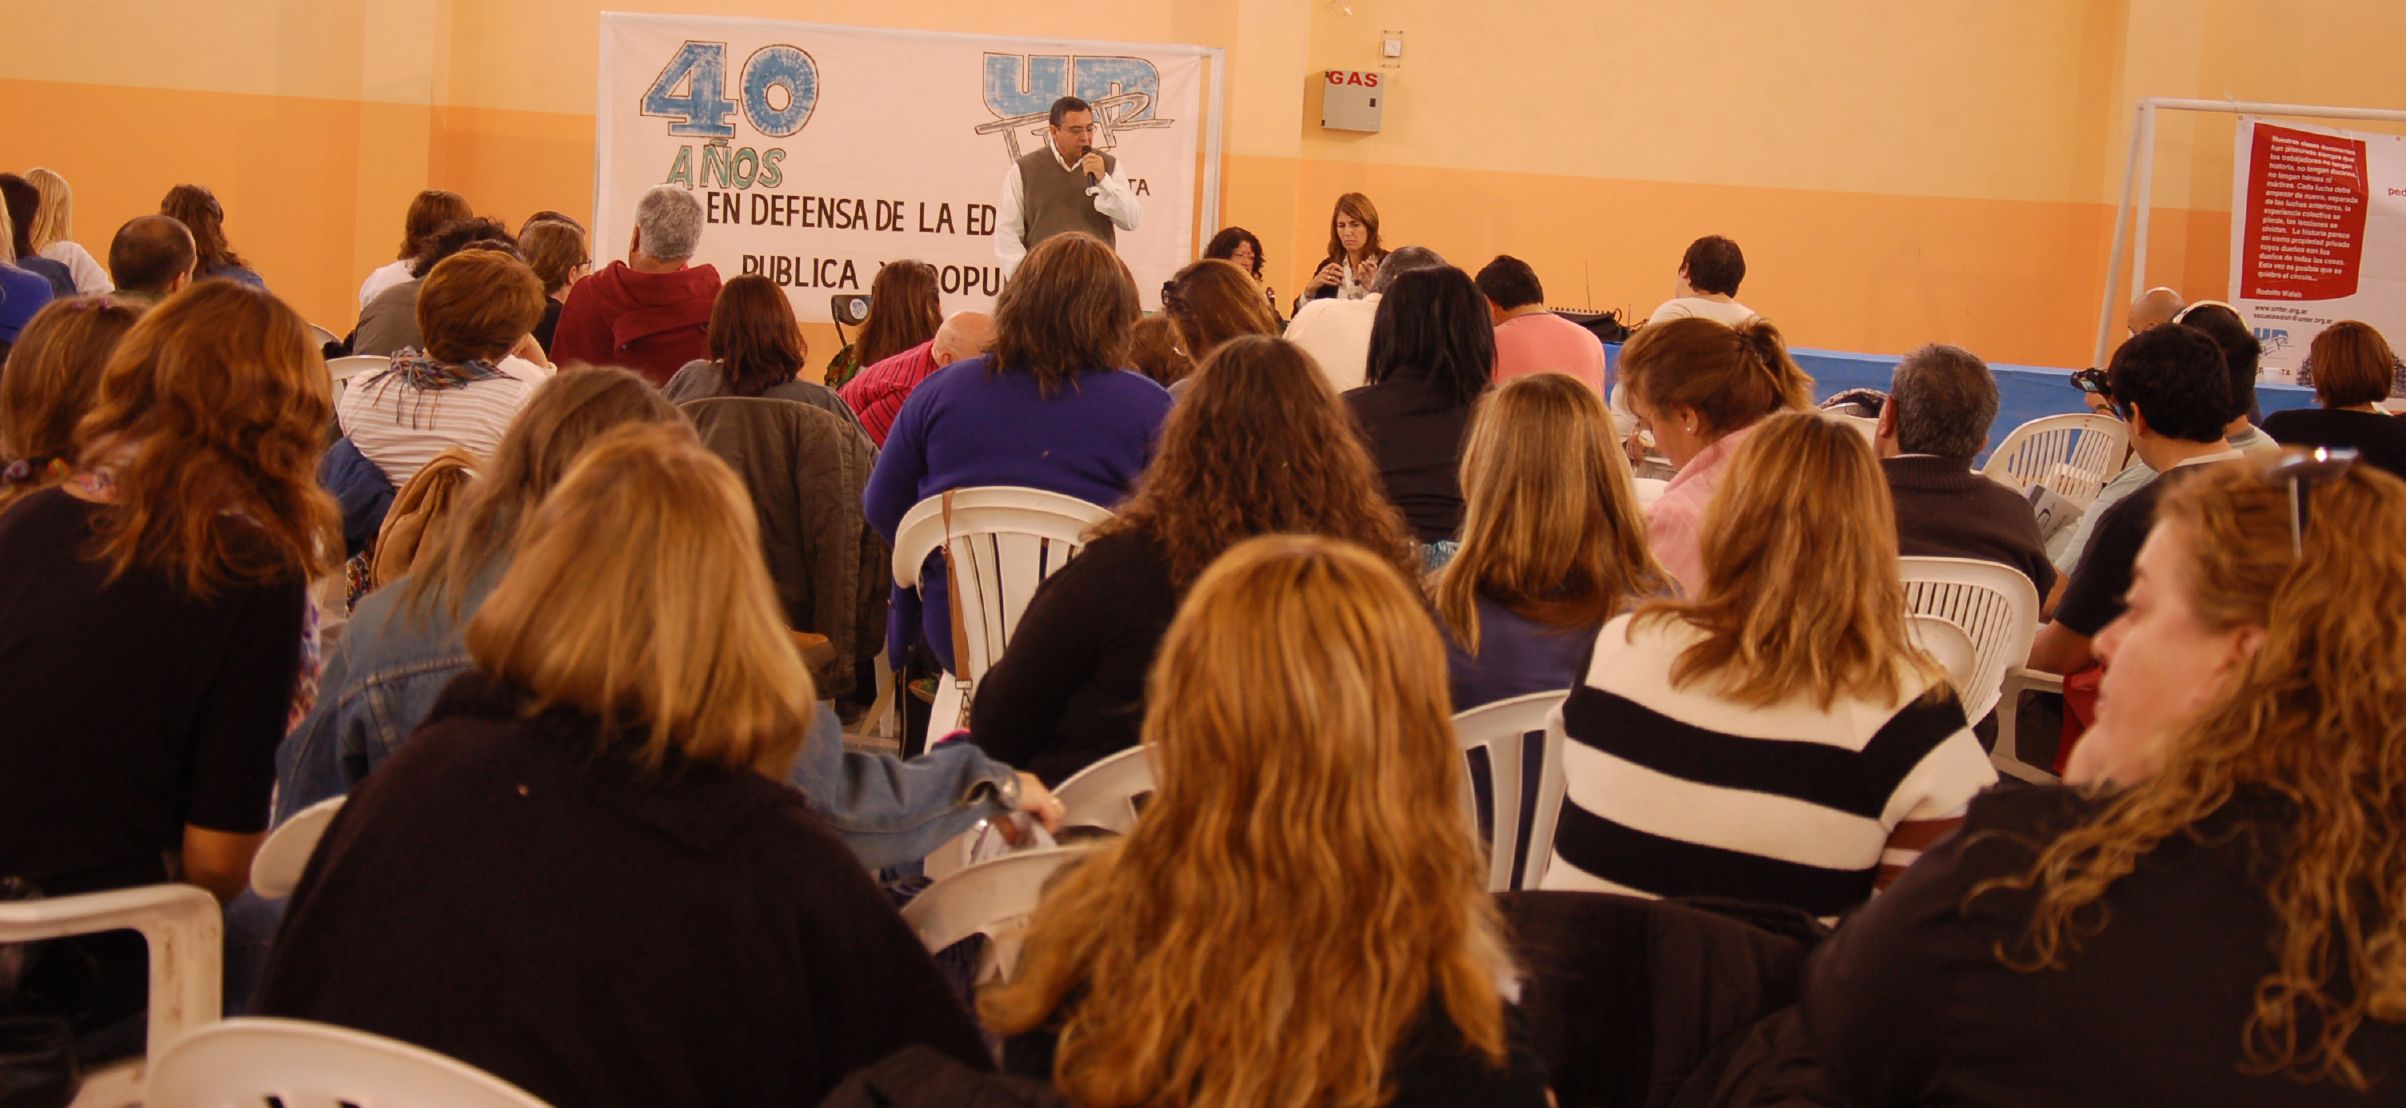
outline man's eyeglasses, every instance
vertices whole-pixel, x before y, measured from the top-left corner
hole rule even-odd
[[[2354,467],[2361,456],[2355,448],[2336,448],[2316,447],[2308,450],[2285,453],[2281,460],[2266,468],[2262,478],[2268,483],[2287,483],[2291,513],[2293,555],[2302,559],[2303,534],[2310,518],[2310,495],[2316,484],[2339,477]]]

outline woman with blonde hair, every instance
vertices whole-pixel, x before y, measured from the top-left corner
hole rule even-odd
[[[1940,667],[1908,635],[1893,521],[1884,475],[1855,430],[1811,413],[1785,413],[1763,420],[1740,448],[1704,519],[1701,587],[1684,601],[1655,601],[1604,625],[1586,673],[1565,704],[1567,794],[1543,886],[1665,897],[1717,897],[1783,905],[1831,918],[1860,903],[1957,823],[1969,798],[1995,778]]]
[[[1781,333],[1769,321],[1754,316],[1734,328],[1711,319],[1688,316],[1646,325],[1625,346],[1620,361],[1621,384],[1642,436],[1649,435],[1677,472],[1648,513],[1649,537],[1656,557],[1690,594],[1705,584],[1699,536],[1706,510],[1748,431],[1772,412],[1803,410],[1811,406],[1812,382],[1788,355]]]
[[[484,604],[518,550],[531,538],[538,505],[564,478],[571,465],[601,438],[630,426],[666,427],[690,437],[686,420],[655,388],[625,369],[589,368],[560,375],[537,389],[463,499],[403,581],[367,596],[328,656],[318,702],[277,751],[276,819],[279,824],[308,805],[349,792],[394,756],[435,707],[445,685],[472,667],[463,629]],[[908,763],[887,755],[847,752],[832,707],[816,706],[790,780],[870,869],[911,863],[978,820],[1017,810],[1048,817],[1057,807],[1039,783],[987,758],[969,744],[951,744]]]
[[[70,271],[76,291],[83,296],[110,292],[114,287],[107,271],[88,250],[72,239],[72,191],[67,181],[53,169],[36,167],[27,171],[25,178],[38,190],[39,207],[28,233],[32,249],[41,256],[66,265]]]
[[[736,476],[685,433],[665,425],[620,429],[588,448],[530,520],[528,539],[465,630],[474,669],[451,684],[411,743],[351,798],[328,829],[286,913],[258,997],[262,1013],[346,1025],[425,1046],[491,1072],[549,1102],[601,1105],[817,1103],[843,1074],[920,1043],[976,1068],[989,1064],[976,1032],[931,961],[845,847],[786,780],[816,709],[812,680],[790,641],[760,557],[750,498]]]
[[[1453,738],[1440,641],[1414,588],[1391,559],[1327,537],[1262,536],[1236,546],[1201,575],[1162,645],[1143,731],[1157,786],[1137,827],[1058,880],[1036,912],[1014,980],[979,997],[987,1026],[1006,1036],[1005,1069],[1050,1080],[1079,1105],[1295,1106],[1329,1104],[1545,1105],[1548,1095],[1532,1061],[1509,1038],[1504,980],[1512,973],[1485,880],[1482,853],[1460,811],[1465,772]]]
[[[1404,573],[1416,573],[1419,557],[1394,508],[1386,502],[1368,455],[1350,433],[1345,412],[1307,355],[1280,339],[1248,336],[1223,345],[1167,422],[1159,448],[1127,504],[1090,534],[1089,546],[1037,590],[1001,659],[980,681],[969,721],[974,741],[994,756],[1027,767],[1052,785],[1094,762],[1137,744],[1146,702],[1146,675],[1183,596],[1212,561],[1245,538],[1268,533],[1318,534],[1352,541],[1379,553]]]
[[[182,880],[229,901],[243,889],[267,820],[273,753],[306,677],[307,584],[341,548],[336,507],[313,477],[330,411],[330,381],[301,318],[263,290],[214,281],[185,290],[143,315],[117,345],[102,374],[96,403],[77,425],[74,467],[64,483],[15,499],[0,517],[0,741],[0,875],[22,878],[49,897]],[[139,1010],[146,980],[143,942],[124,932],[78,941],[95,968],[90,1011],[110,1018]]]
[[[0,509],[20,498],[62,482],[73,468],[75,426],[96,402],[101,376],[112,354],[139,317],[139,309],[113,300],[96,297],[54,301],[38,314],[6,357],[6,371],[0,374]]]
[[[2295,452],[2211,466],[2164,496],[2139,558],[2128,610],[2098,640],[2106,667],[2097,722],[2075,754],[2064,786],[2002,791],[1975,802],[1965,827],[1842,927],[1809,969],[1802,1006],[1822,1067],[1854,1103],[2396,1105],[2406,1083],[2406,649],[2393,618],[2406,604],[2406,483],[2337,451]]]
[[[1162,287],[1161,311],[1175,323],[1183,348],[1193,365],[1203,365],[1222,344],[1244,335],[1277,337],[1280,324],[1249,276],[1228,261],[1204,260],[1183,267]],[[1191,385],[1173,385],[1172,395],[1183,397]]]
[[[1648,549],[1629,467],[1613,438],[1608,410],[1594,391],[1564,374],[1538,374],[1505,382],[1479,401],[1460,469],[1466,505],[1460,550],[1433,581],[1431,590],[1448,643],[1449,678],[1457,711],[1520,695],[1571,688],[1602,624],[1639,601],[1669,595],[1673,586]]]

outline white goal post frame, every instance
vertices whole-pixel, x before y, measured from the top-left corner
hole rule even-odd
[[[2115,278],[2127,252],[2130,260],[2129,295],[2133,297],[2148,287],[2145,276],[2151,210],[2157,112],[2165,110],[2304,118],[2383,121],[2406,123],[2406,110],[2360,108],[2222,100],[2144,97],[2136,102],[2134,123],[2103,292],[2101,311],[2090,365],[2104,365],[2117,306],[2122,301]]]

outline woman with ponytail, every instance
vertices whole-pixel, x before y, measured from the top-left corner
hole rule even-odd
[[[2106,667],[2097,721],[2074,756],[2065,786],[2002,791],[1977,800],[1964,827],[1842,927],[1809,967],[1802,1008],[1817,1055],[1850,1104],[2395,1104],[2406,1102],[2406,663],[2394,613],[2406,608],[2406,483],[2351,458],[2294,453],[2209,466],[2164,496],[2138,558],[2128,608],[2097,640]]]
[[[1677,472],[1648,513],[1648,530],[1656,558],[1690,594],[1704,585],[1700,537],[1704,512],[1747,431],[1769,413],[1809,408],[1813,383],[1788,355],[1782,336],[1771,322],[1755,316],[1734,328],[1706,318],[1685,317],[1647,325],[1625,346],[1620,363],[1621,379],[1641,432],[1648,432]]]

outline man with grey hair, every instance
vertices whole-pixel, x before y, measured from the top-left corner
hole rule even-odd
[[[2000,402],[1991,369],[1969,351],[1952,345],[1929,344],[1908,354],[1893,372],[1890,394],[1878,420],[1874,445],[1892,493],[1901,555],[1966,558],[2001,563],[2027,575],[2050,612],[2059,581],[2048,558],[2030,505],[2020,494],[1971,470],[1972,460],[1984,448]]]
[[[1333,388],[1341,393],[1366,383],[1367,352],[1378,304],[1386,290],[1400,274],[1419,269],[1438,268],[1448,264],[1434,250],[1418,246],[1405,246],[1390,253],[1380,262],[1367,294],[1359,299],[1327,298],[1306,302],[1282,335],[1312,356]]]
[[[689,189],[661,184],[646,190],[636,205],[629,257],[575,284],[561,312],[550,353],[554,362],[564,367],[576,364],[624,366],[662,387],[687,362],[708,357],[706,329],[721,282],[715,267],[688,265],[697,249],[703,220],[702,204]]]

